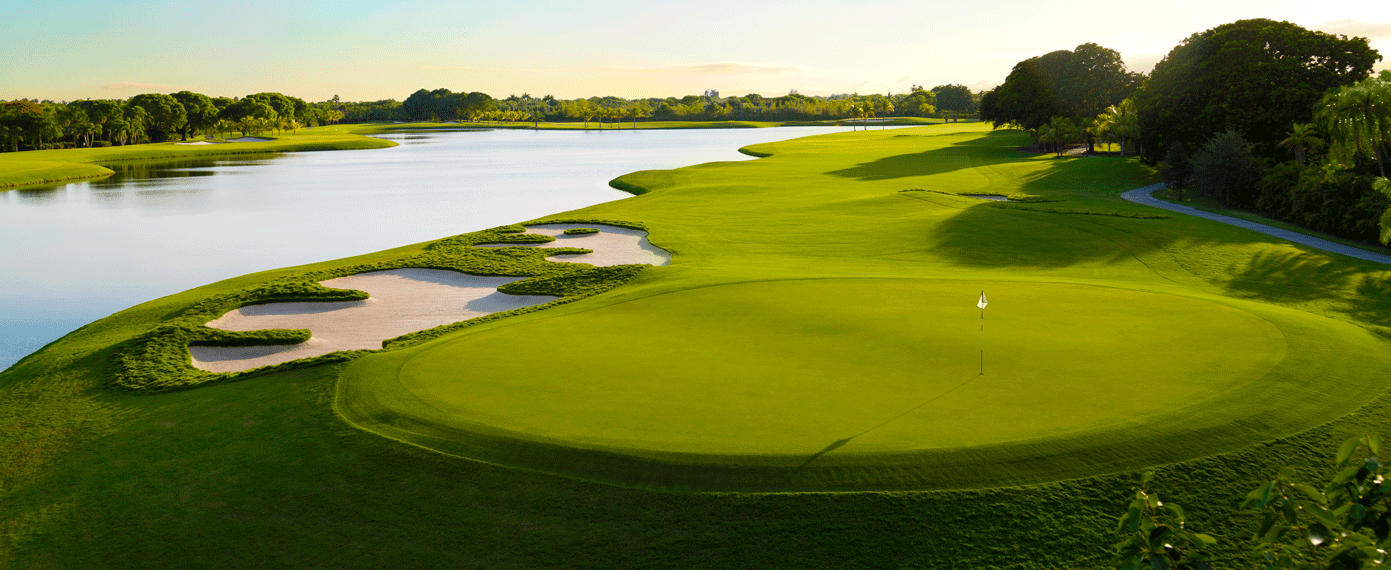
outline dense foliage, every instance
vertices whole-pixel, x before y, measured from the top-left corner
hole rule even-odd
[[[1118,52],[1092,43],[1079,45],[1074,51],[1060,50],[1019,62],[1002,85],[984,95],[980,103],[981,119],[993,122],[997,127],[1009,124],[1018,125],[1027,130],[1037,129],[1060,116],[1076,122],[1089,119],[1130,96],[1138,86],[1142,76],[1127,70]]]
[[[1293,124],[1311,122],[1315,104],[1329,91],[1365,79],[1379,56],[1364,38],[1348,38],[1305,29],[1292,23],[1253,18],[1227,24],[1190,36],[1166,55],[1135,95],[1140,115],[1140,133],[1152,156],[1162,157],[1170,144],[1181,142],[1191,149],[1200,147],[1213,135],[1233,128],[1253,144],[1258,156],[1276,157],[1276,146]]]
[[[303,126],[335,122],[344,118],[344,113],[335,107],[336,102],[314,104],[278,93],[262,92],[241,98],[211,97],[187,91],[171,94],[139,94],[127,100],[84,100],[62,103],[17,100],[0,104],[0,150],[14,151],[53,148],[94,147],[168,141],[178,136],[186,140],[191,136],[238,132],[245,136],[275,130],[295,130]]]

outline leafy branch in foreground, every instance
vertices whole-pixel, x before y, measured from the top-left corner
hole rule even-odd
[[[1148,487],[1153,478],[1153,472],[1145,472],[1125,515],[1120,518],[1118,530],[1123,540],[1114,546],[1121,570],[1134,570],[1144,567],[1160,570],[1212,570],[1209,562],[1211,558],[1206,549],[1216,544],[1216,539],[1208,535],[1192,532],[1184,528],[1186,516],[1182,508],[1175,504],[1162,502],[1157,493],[1150,491]]]
[[[1285,469],[1246,497],[1243,508],[1251,508],[1262,513],[1262,520],[1255,535],[1257,560],[1267,569],[1305,569],[1352,570],[1384,566],[1387,562],[1386,549],[1391,543],[1391,481],[1387,479],[1388,466],[1380,462],[1381,441],[1379,436],[1369,435],[1348,440],[1339,447],[1335,461],[1336,473],[1322,490],[1296,480],[1297,473],[1292,469]]]

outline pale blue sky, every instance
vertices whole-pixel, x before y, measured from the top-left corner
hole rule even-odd
[[[34,98],[62,100],[113,97],[188,89],[213,95],[235,96],[273,90],[314,101],[338,95],[347,100],[402,99],[417,88],[481,91],[497,97],[525,93],[566,98],[611,94],[625,97],[680,96],[714,88],[725,94],[783,95],[793,88],[805,94],[904,92],[912,85],[960,83],[980,89],[999,83],[1018,60],[1091,41],[1120,51],[1132,69],[1146,71],[1185,36],[1234,20],[1259,17],[1291,21],[1306,27],[1369,37],[1376,48],[1391,59],[1391,3],[1367,1],[1231,2],[1176,0],[1163,5],[1089,1],[905,2],[852,3],[844,0],[655,2],[630,1],[386,2],[287,0],[98,2],[6,0],[0,32],[0,99]]]

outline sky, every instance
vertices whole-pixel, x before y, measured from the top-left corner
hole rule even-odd
[[[58,100],[129,97],[139,93],[189,90],[215,96],[238,96],[270,90],[312,101],[402,99],[419,88],[483,92],[498,98],[524,94],[564,98],[615,95],[623,98],[684,96],[715,88],[723,95],[764,94],[905,93],[914,85],[964,84],[979,91],[1000,84],[1017,61],[1090,42],[1119,51],[1131,71],[1147,71],[1188,35],[1241,19],[1264,18],[1289,21],[1311,29],[1367,38],[1386,57],[1376,69],[1387,69],[1391,59],[1391,2],[1373,0],[1279,1],[1174,0],[1163,3],[1009,0],[978,4],[961,2],[733,1],[481,1],[236,0],[122,1],[6,0],[0,24],[0,99],[32,98]]]

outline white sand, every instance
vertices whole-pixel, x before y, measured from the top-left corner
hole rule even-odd
[[[255,137],[241,137],[234,139],[229,139],[229,142],[268,142],[274,139]]]
[[[195,142],[179,142],[173,144],[180,146],[205,145],[220,144],[207,141],[197,141]]]
[[[443,270],[410,268],[366,273],[323,281],[323,285],[334,288],[363,290],[371,296],[365,301],[276,303],[242,307],[208,323],[210,327],[236,331],[275,329],[310,329],[313,335],[308,342],[293,345],[237,347],[189,346],[193,367],[214,372],[235,372],[343,350],[381,349],[383,340],[492,313],[551,302],[558,297],[508,295],[497,291],[497,286],[522,279],[517,277],[484,277]]]
[[[596,266],[609,266],[631,264],[641,264],[663,266],[670,264],[671,254],[651,244],[645,231],[600,224],[566,224],[544,224],[528,226],[525,233],[547,235],[556,237],[556,241],[538,244],[484,244],[477,246],[490,248],[519,246],[549,248],[573,247],[594,250],[589,254],[562,254],[546,257],[554,261],[590,264]],[[564,235],[564,229],[591,228],[600,230],[598,234]]]

